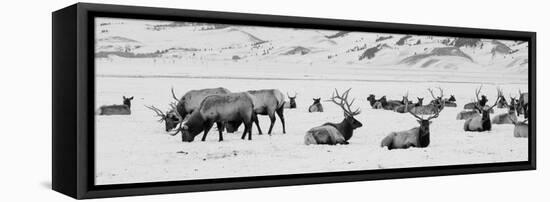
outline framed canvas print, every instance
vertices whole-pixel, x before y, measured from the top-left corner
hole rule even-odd
[[[460,174],[528,170],[536,169],[536,85],[536,34],[532,32],[479,29],[234,13],[78,3],[53,13],[53,189],[76,198],[89,198],[247,188]]]

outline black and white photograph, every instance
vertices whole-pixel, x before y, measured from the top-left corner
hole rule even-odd
[[[442,36],[379,33],[188,22],[97,17],[95,24],[95,185],[101,185],[278,175],[454,165],[528,161],[528,42],[522,41]]]

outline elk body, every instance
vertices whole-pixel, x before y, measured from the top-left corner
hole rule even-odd
[[[185,93],[182,97],[178,99],[174,92],[173,87],[171,90],[173,98],[177,101],[176,110],[179,114],[181,116],[185,118],[188,114],[190,114],[194,111],[199,108],[201,103],[207,96],[214,95],[226,94],[231,93],[228,89],[221,87],[216,88],[210,88],[195,90],[191,90]]]
[[[448,98],[444,98],[443,101],[445,107],[457,107],[456,100],[455,96],[454,95],[450,95],[450,97]]]
[[[171,105],[172,109],[165,114],[160,110],[153,106],[147,107],[155,112],[160,118],[160,122],[164,121],[167,132],[174,128],[190,114],[194,111],[199,108],[200,105],[204,98],[210,95],[215,95],[231,93],[229,90],[221,87],[216,88],[210,88],[195,90],[191,90],[187,92],[180,98],[175,95],[173,87],[171,90],[172,96],[176,103]]]
[[[522,138],[526,138],[528,137],[529,129],[528,124],[525,120],[524,122],[518,122],[514,123],[515,127],[514,128],[514,137]]]
[[[480,116],[479,112],[475,110],[465,110],[460,112],[459,112],[456,117],[456,120],[466,120],[476,116]]]
[[[502,94],[500,90],[501,89],[497,89],[498,94],[495,102],[491,107],[487,106],[483,106],[479,104],[479,94],[481,90],[481,86],[480,88],[476,90],[476,98],[478,102],[475,102],[475,109],[481,112],[481,116],[475,116],[471,118],[466,120],[464,124],[464,130],[467,131],[476,131],[478,132],[489,131],[492,129],[492,125],[490,116],[490,112],[498,103],[498,99],[501,95]]]
[[[494,124],[513,124],[518,121],[517,120],[516,112],[514,104],[510,104],[508,113],[505,113],[494,116],[491,122]],[[498,103],[497,106],[498,108]]]
[[[306,145],[315,144],[326,144],[330,145],[343,144],[348,144],[348,140],[353,136],[353,130],[362,127],[362,123],[353,117],[360,114],[360,108],[352,111],[351,108],[355,99],[348,103],[348,97],[350,88],[340,95],[336,89],[331,99],[332,102],[341,107],[344,112],[344,119],[339,123],[326,123],[320,126],[312,128],[306,132],[304,138],[304,142]]]
[[[322,99],[320,98],[316,98],[318,99],[313,98],[313,103],[308,109],[309,112],[323,112],[323,107],[320,101]]]
[[[264,89],[262,90],[251,90],[246,92],[251,93],[254,106],[254,112],[259,115],[265,115],[269,116],[270,121],[271,121],[269,129],[268,134],[271,134],[274,125],[276,120],[276,115],[278,116],[282,124],[283,134],[287,133],[286,132],[284,114],[284,108],[283,106],[285,102],[283,94],[279,90],[275,89]],[[261,135],[262,133],[256,118],[255,122]],[[294,105],[295,108],[295,102]]]
[[[381,109],[383,108],[382,103],[383,101],[385,104],[386,100],[386,96],[384,96],[381,98],[377,100],[373,94],[370,94],[368,98],[367,96],[367,100],[368,100],[370,104],[373,109]]]
[[[127,99],[124,95],[123,98],[123,104],[121,105],[113,105],[101,106],[99,109],[99,115],[130,115],[131,113],[131,100],[133,100],[133,96],[128,98]]]
[[[201,103],[199,108],[193,111],[186,122],[181,122],[176,132],[172,134],[174,136],[181,132],[182,134],[182,141],[187,142],[192,142],[199,133],[204,132],[201,140],[205,141],[207,134],[216,122],[219,134],[219,141],[223,141],[223,134],[224,123],[238,121],[244,122],[245,128],[241,138],[244,139],[248,133],[248,139],[251,140],[252,127],[252,123],[255,118],[253,99],[249,93],[229,93],[227,94],[223,94],[211,95],[205,98]]]
[[[476,104],[477,104],[483,107],[484,107],[488,101],[487,97],[484,95],[480,96],[482,97],[480,101],[479,98],[477,102],[471,102],[464,105],[464,109],[476,110],[475,109]]]
[[[285,122],[284,115],[284,96],[279,90],[275,89],[266,89],[262,90],[253,90],[247,91],[251,96],[253,101],[255,114],[260,115],[265,115],[269,116],[271,122],[268,134],[272,134],[272,129],[276,121],[276,114],[280,119],[283,130],[283,134],[287,133],[286,132]],[[241,121],[234,121],[228,123],[226,127],[228,132],[232,133],[237,130],[242,123]],[[261,128],[260,128],[258,119],[256,118],[254,121],[260,134],[263,134]]]
[[[393,132],[387,135],[381,142],[381,147],[387,147],[389,150],[394,149],[406,149],[411,147],[415,147],[424,148],[429,146],[430,142],[430,133],[429,126],[432,122],[431,120],[438,117],[440,112],[444,108],[441,103],[442,107],[436,107],[437,111],[432,115],[425,119],[411,111],[409,113],[418,119],[419,126],[405,131]]]
[[[297,107],[296,100],[297,94],[296,92],[294,96],[289,96],[287,92],[287,96],[289,98],[289,102],[284,104],[284,108],[295,109]]]
[[[434,99],[428,105],[424,105],[416,106],[409,110],[411,112],[418,115],[428,115],[438,113],[438,111],[441,111],[445,105],[444,106],[443,101],[441,97],[435,97],[432,92],[431,89],[429,89],[431,94]],[[443,94],[443,90],[441,88],[437,88],[439,89],[441,94]]]
[[[423,98],[421,98],[417,97],[418,101],[417,103],[413,104],[411,103],[413,102],[408,101],[408,98],[404,97],[404,103],[408,103],[407,104],[396,107],[395,111],[399,113],[406,113],[410,111],[412,109],[417,106],[421,106],[423,101]]]

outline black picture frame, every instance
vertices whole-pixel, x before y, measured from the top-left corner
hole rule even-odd
[[[280,186],[343,182],[465,174],[527,170],[536,170],[536,32],[495,30],[406,24],[296,17],[176,9],[78,3],[52,13],[52,43],[53,48],[52,63],[52,85],[53,89],[52,102],[52,189],[78,199],[139,195],[175,193]],[[338,172],[315,174],[304,174],[216,179],[161,182],[112,185],[94,185],[94,118],[94,53],[93,49],[94,41],[94,17],[111,17],[137,19],[188,21],[265,26],[309,28],[350,31],[357,31],[464,37],[516,40],[524,40],[529,42],[529,88],[530,104],[528,161],[522,162],[497,163],[375,170]]]

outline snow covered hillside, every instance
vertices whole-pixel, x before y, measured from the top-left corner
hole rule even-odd
[[[447,72],[484,74],[485,78],[505,76],[526,76],[528,67],[527,42],[486,39],[474,39],[450,37],[408,35],[320,30],[242,26],[198,23],[111,19],[99,17],[96,21],[96,58],[112,61],[139,58],[153,63],[214,64],[230,64],[232,70],[239,71],[242,66],[272,66],[271,68],[285,68],[282,64],[292,66],[309,66],[316,71],[326,73],[316,67],[330,65],[338,67],[352,67],[365,71],[378,68],[400,71],[405,70],[417,70],[421,72]],[[173,73],[186,72],[182,64]],[[134,70],[128,69],[127,74],[135,74]],[[110,70],[101,73],[109,74]]]

